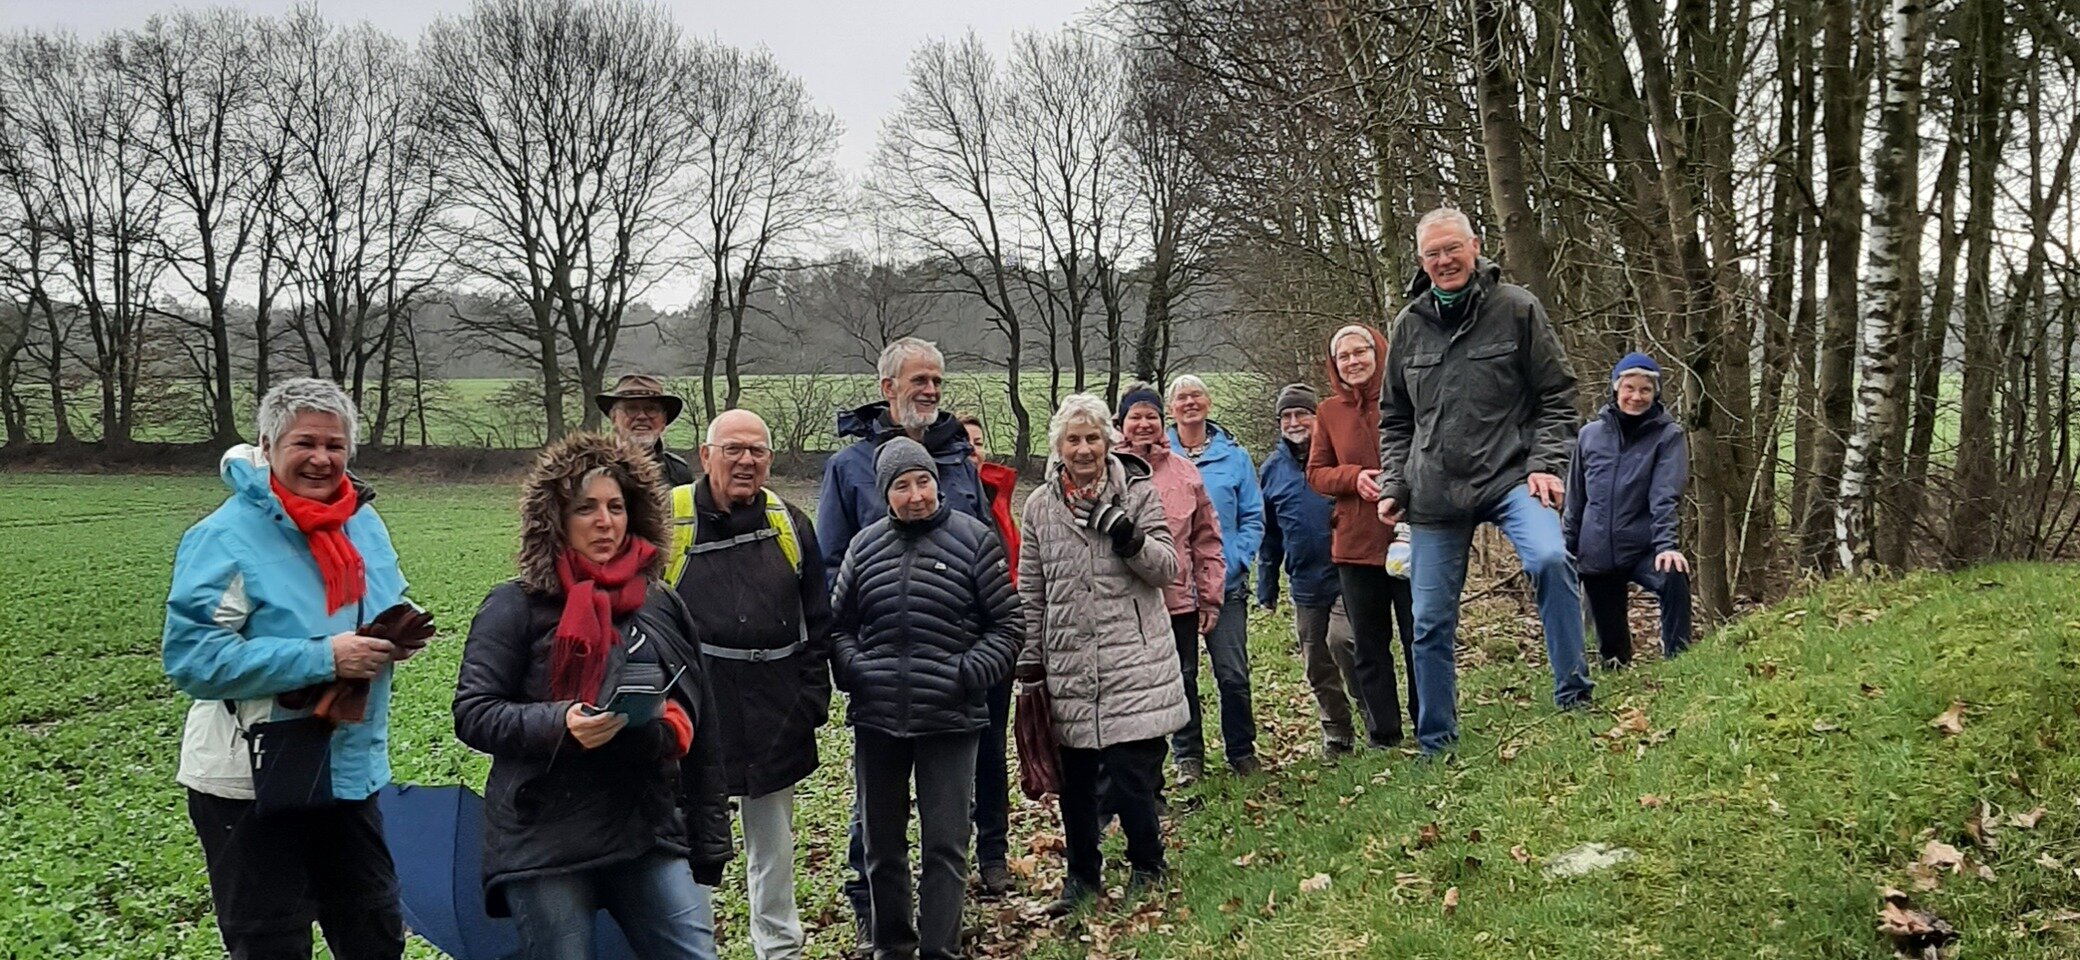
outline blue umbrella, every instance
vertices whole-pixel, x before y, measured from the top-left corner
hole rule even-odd
[[[491,918],[485,910],[481,867],[483,828],[483,799],[465,786],[392,785],[378,795],[386,841],[395,863],[402,896],[402,910],[408,928],[456,960],[509,960],[520,953],[516,925],[509,919]],[[596,918],[595,951],[596,960],[635,960],[634,953],[611,916],[602,910]]]

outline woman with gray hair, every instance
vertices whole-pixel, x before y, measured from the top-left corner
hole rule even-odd
[[[186,532],[176,554],[163,636],[163,667],[176,688],[191,698],[177,776],[204,851],[217,922],[229,955],[242,958],[308,957],[315,921],[337,958],[397,958],[405,947],[398,888],[374,795],[391,780],[386,748],[393,664],[411,656],[431,634],[431,621],[403,602],[407,586],[385,526],[371,505],[375,493],[346,470],[355,450],[356,409],[339,385],[303,377],[282,382],[265,395],[258,411],[258,445],[235,446],[221,459],[220,475],[231,493],[221,506]]]
[[[1113,449],[1117,438],[1102,400],[1088,393],[1066,397],[1050,421],[1048,476],[1027,498],[1018,584],[1027,620],[1017,676],[1026,683],[1044,682],[1051,698],[1052,724],[1060,745],[1062,782],[1060,798],[1069,875],[1050,913],[1064,915],[1095,899],[1101,889],[1100,783],[1110,780],[1109,799],[1126,834],[1130,895],[1161,887],[1167,874],[1158,813],[1166,737],[1184,726],[1189,716],[1164,590],[1176,577],[1180,564],[1148,462]]]

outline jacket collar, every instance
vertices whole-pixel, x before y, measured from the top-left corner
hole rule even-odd
[[[238,444],[226,450],[220,457],[219,470],[220,479],[238,498],[272,511],[275,499],[270,482],[271,468],[256,444]],[[356,512],[368,508],[377,496],[376,490],[349,470],[345,480],[354,487],[358,502]]]
[[[1207,422],[1208,445],[1197,461],[1200,465],[1241,454],[1241,447],[1230,432],[1210,418]],[[1182,447],[1178,437],[1177,427],[1173,426],[1166,428],[1166,436],[1171,446],[1173,453],[1182,455]]]
[[[889,417],[889,402],[878,401],[840,412],[837,418],[837,437],[867,439],[878,445],[904,433]],[[970,452],[966,429],[952,414],[941,409],[919,442],[936,458],[957,454],[964,457]]]
[[[1477,259],[1468,291],[1472,298],[1467,307],[1467,317],[1469,321],[1478,316],[1480,307],[1486,296],[1500,280],[1501,273],[1499,264],[1483,255]],[[1407,294],[1410,298],[1409,309],[1417,315],[1432,323],[1441,322],[1434,298],[1427,295],[1433,284],[1426,271],[1418,269],[1408,285]]]
[[[896,518],[893,513],[889,514],[888,519],[893,528],[905,536],[913,538],[924,536],[945,523],[949,514],[947,505],[942,494],[937,508],[932,514],[922,520],[907,521]]]

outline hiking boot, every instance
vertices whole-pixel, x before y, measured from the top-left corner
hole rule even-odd
[[[1405,740],[1399,731],[1395,731],[1384,737],[1374,736],[1369,736],[1367,740],[1367,748],[1374,751],[1391,751],[1399,749]]]
[[[1253,754],[1229,761],[1229,765],[1233,773],[1238,776],[1245,777],[1252,776],[1263,772],[1262,764],[1256,755]]]
[[[1349,740],[1328,740],[1323,743],[1321,750],[1322,759],[1326,762],[1334,762],[1353,753],[1355,749]]]
[[[1130,900],[1139,898],[1152,893],[1159,896],[1166,893],[1167,870],[1146,871],[1137,868],[1132,870],[1130,877],[1125,889],[1125,897]]]
[[[1178,787],[1183,788],[1192,786],[1203,779],[1205,773],[1203,761],[1198,759],[1181,758],[1176,763],[1176,782]]]
[[[1013,877],[1007,865],[1002,863],[990,863],[983,866],[979,873],[981,890],[985,896],[999,896],[1008,892],[1013,886]]]
[[[1045,905],[1044,910],[1047,916],[1057,918],[1073,914],[1094,904],[1097,898],[1096,891],[1073,878],[1069,878],[1064,881],[1063,891],[1059,897]]]

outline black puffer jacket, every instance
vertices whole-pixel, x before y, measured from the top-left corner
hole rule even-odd
[[[989,726],[985,692],[1008,676],[1023,639],[1020,605],[1000,539],[987,523],[942,507],[929,519],[910,523],[884,516],[852,539],[833,588],[833,671],[840,688],[850,694],[847,723],[897,737],[978,731]]]

